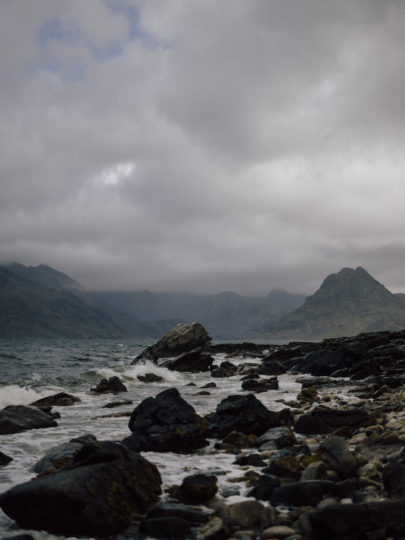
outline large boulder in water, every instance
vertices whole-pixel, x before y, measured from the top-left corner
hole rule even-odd
[[[188,452],[202,447],[206,445],[207,426],[205,421],[195,412],[194,408],[183,399],[176,388],[172,388],[159,393],[155,398],[149,397],[134,409],[129,422],[129,427],[133,434],[122,442],[139,450],[163,452],[167,451],[180,452]]]
[[[319,406],[309,412],[304,414],[297,419],[294,428],[297,433],[306,434],[324,434],[329,433],[341,427],[346,426],[352,429],[366,425],[370,422],[371,418],[369,414],[364,409],[353,407],[349,407],[345,409],[335,409],[324,406]]]
[[[21,405],[10,405],[0,411],[0,434],[10,434],[32,429],[37,429],[41,428],[54,427],[58,425],[56,421],[50,415],[36,407]]]
[[[210,436],[222,438],[232,431],[238,431],[247,434],[261,435],[271,428],[287,424],[292,422],[291,414],[288,408],[278,412],[269,411],[252,393],[247,395],[230,395],[219,403],[215,413],[208,414],[205,418],[208,423]]]
[[[70,406],[76,403],[81,401],[80,398],[64,392],[59,392],[59,393],[48,396],[40,399],[32,403],[31,402],[31,406],[39,407],[40,408],[44,408],[56,406]]]
[[[172,361],[168,361],[165,365],[168,369],[183,372],[204,372],[210,370],[214,360],[212,356],[211,356],[205,351],[203,347],[200,347],[189,352],[185,353]]]
[[[129,526],[136,515],[144,513],[156,503],[161,492],[161,479],[157,468],[140,455],[123,446],[113,443],[104,443],[100,448],[86,447],[76,456],[74,465],[57,473],[44,476],[16,486],[0,495],[0,507],[8,516],[16,521],[21,528],[44,530],[53,534],[67,536],[74,535],[103,537],[118,534]]]
[[[155,361],[161,358],[170,357],[174,357],[199,347],[209,347],[211,340],[205,328],[200,323],[194,322],[192,323],[179,323],[155,344],[147,348],[135,359],[134,363],[143,359]]]

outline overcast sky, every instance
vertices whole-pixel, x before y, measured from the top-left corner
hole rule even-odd
[[[244,294],[262,294],[279,287],[294,292],[312,293],[327,275],[346,266],[362,266],[394,292],[405,291],[405,0],[1,0],[0,6],[0,263],[47,264],[66,273],[89,288],[214,291],[232,290]]]

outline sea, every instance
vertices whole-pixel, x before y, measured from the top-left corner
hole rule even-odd
[[[218,403],[229,395],[242,393],[240,375],[227,378],[212,378],[209,373],[183,373],[172,371],[148,361],[139,362],[133,365],[133,361],[150,343],[133,340],[95,339],[0,339],[0,409],[10,405],[29,404],[41,398],[60,392],[66,392],[80,398],[80,402],[68,407],[53,407],[61,416],[57,427],[38,429],[7,435],[0,435],[0,450],[14,460],[0,469],[0,493],[18,484],[35,478],[32,467],[49,449],[84,434],[92,434],[100,440],[110,440],[119,441],[130,434],[128,426],[128,416],[110,416],[119,413],[130,412],[147,397],[154,397],[163,390],[176,387],[184,399],[201,415],[214,412]],[[214,472],[218,476],[219,493],[228,493],[230,503],[245,499],[243,488],[233,480],[241,476],[241,468],[233,464],[236,456],[215,450],[212,444],[187,456],[171,453],[143,452],[144,456],[158,467],[163,481],[163,490],[168,486],[181,483],[183,477],[199,472]],[[301,387],[296,376],[286,374],[279,376],[279,390],[270,391],[256,395],[269,410],[279,410],[285,407],[283,400],[294,400]],[[0,510],[0,538],[26,533],[31,535],[36,540],[56,540],[64,537],[51,535],[43,531],[23,531]],[[90,391],[102,380],[116,375],[126,384],[128,392],[116,395],[108,394],[99,395]],[[137,376],[152,373],[162,377],[162,381],[157,383],[142,383]],[[132,404],[110,409],[102,406],[117,400],[131,400]],[[198,395],[203,385],[214,381],[218,387],[209,390],[210,395]],[[255,363],[255,359],[231,358],[234,364]],[[222,353],[215,356],[215,364],[219,364],[226,358]]]

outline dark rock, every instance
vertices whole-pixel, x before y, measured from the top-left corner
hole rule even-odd
[[[296,439],[294,434],[290,427],[283,426],[281,427],[276,427],[268,429],[258,440],[257,443],[259,447],[263,452],[270,443],[274,444],[274,448],[280,449],[291,446],[296,443]]]
[[[338,369],[346,368],[350,368],[354,363],[360,359],[358,354],[343,346],[339,347],[334,347],[317,350],[310,352],[300,359],[298,363],[294,367],[294,369],[317,376],[321,376],[330,375]]]
[[[8,434],[15,433],[31,429],[37,429],[41,428],[54,427],[58,425],[56,421],[48,414],[36,407],[20,405],[10,405],[0,411],[0,434]]]
[[[198,348],[184,354],[178,358],[172,361],[167,363],[166,367],[167,367],[171,370],[175,370],[181,372],[205,372],[210,370],[214,360],[214,358],[204,351],[203,346]]]
[[[287,424],[291,421],[291,414],[289,410],[274,412],[270,411],[252,394],[246,395],[231,395],[220,402],[216,408],[216,412],[210,414],[205,417],[208,423],[209,429],[209,436],[222,438],[232,431],[238,431],[247,434],[261,435],[269,428]]]
[[[264,359],[260,367],[259,368],[259,373],[262,375],[271,375],[275,376],[283,374],[287,372],[288,370],[286,366],[285,366],[280,362],[276,360],[272,361],[267,361]]]
[[[2,452],[0,450],[0,466],[4,466],[8,464],[8,463],[12,461],[12,458],[8,456]]]
[[[139,380],[142,382],[148,383],[161,382],[163,379],[164,378],[160,376],[153,373],[148,373],[144,375],[138,375],[137,378]]]
[[[129,428],[133,433],[132,438],[141,450],[184,452],[189,452],[206,445],[207,426],[205,421],[195,412],[194,408],[183,399],[176,388],[171,388],[160,393],[154,398],[149,397],[134,409],[129,422]],[[125,444],[129,444],[126,438]]]
[[[351,488],[353,492],[357,488],[344,482],[337,483],[327,480],[306,480],[308,481],[294,482],[283,485],[275,489],[271,497],[271,504],[275,506],[281,505],[292,506],[303,506],[307,505],[316,506],[324,496],[328,495],[335,496],[345,496]]]
[[[221,507],[215,513],[230,527],[245,528],[257,528],[261,530],[270,526],[274,520],[274,511],[270,508],[266,507],[258,501],[247,500],[247,501],[240,502]]]
[[[185,503],[190,504],[201,504],[214,497],[218,490],[217,483],[217,478],[215,475],[211,475],[199,473],[184,478],[182,484],[176,491],[176,498]]]
[[[0,506],[9,517],[17,521],[18,525],[23,528],[41,530],[60,535],[106,536],[119,533],[128,527],[135,516],[148,510],[156,502],[161,491],[161,480],[157,468],[141,456],[120,445],[112,443],[104,443],[100,448],[84,447],[75,458],[75,462],[70,468],[19,485],[0,495]]]
[[[222,518],[217,516],[213,516],[198,532],[198,540],[226,540],[229,538],[230,534],[229,528]]]
[[[234,463],[238,465],[244,466],[245,465],[259,467],[265,467],[267,464],[263,460],[262,456],[259,454],[251,454],[249,455],[243,455],[237,458]]]
[[[242,385],[242,389],[246,391],[252,391],[257,393],[264,392],[272,390],[278,390],[279,386],[277,377],[271,377],[273,378],[261,379],[247,379],[243,381]]]
[[[146,518],[173,517],[177,517],[182,519],[192,525],[196,525],[207,522],[210,514],[198,508],[184,504],[178,503],[163,503],[152,508],[147,514]]]
[[[370,420],[369,414],[365,410],[354,407],[349,407],[342,410],[329,408],[325,406],[319,406],[311,411],[299,417],[296,422],[294,428],[297,433],[310,434],[316,434],[329,433],[343,426],[349,426],[353,428],[366,425]]]
[[[125,386],[117,376],[114,376],[108,379],[102,379],[96,387],[91,389],[91,391],[97,393],[101,394],[108,393],[114,393],[127,392],[127,388]]]
[[[269,501],[274,490],[276,488],[280,486],[280,479],[276,476],[264,474],[259,478],[257,482],[254,486],[247,494],[248,497],[254,497],[255,499]]]
[[[41,476],[54,473],[67,467],[72,465],[74,458],[82,448],[83,444],[71,442],[67,442],[59,445],[48,450],[44,456],[39,461],[35,463],[31,470]]]
[[[384,488],[388,493],[391,497],[398,497],[405,498],[405,467],[404,460],[393,459],[383,468],[382,479]]]
[[[205,328],[199,323],[180,323],[164,336],[155,344],[149,347],[138,356],[133,363],[137,363],[141,359],[148,359],[154,361],[158,360],[159,358],[174,357],[193,350],[199,347],[209,347],[211,339],[208,334]]]
[[[173,516],[166,516],[164,517],[148,518],[141,521],[139,528],[139,532],[153,538],[162,538],[166,540],[169,540],[181,538],[190,538],[192,532],[188,522],[181,518]]]
[[[315,387],[304,387],[306,388],[302,388],[301,392],[297,395],[297,400],[302,403],[311,403],[314,401],[319,401],[320,399],[317,391]]]
[[[114,408],[126,405],[131,405],[133,402],[130,400],[123,400],[119,401],[116,401],[108,403],[102,406],[102,408]]]
[[[382,538],[403,538],[405,534],[405,499],[393,502],[389,501],[350,504],[344,505],[340,504],[327,506],[321,509],[317,509],[307,512],[300,517],[300,526],[305,536],[315,540],[342,540],[362,540],[368,538],[372,538],[371,534],[377,531],[382,531]]]
[[[356,458],[350,450],[346,441],[346,440],[341,437],[335,436],[329,436],[321,443],[320,448],[322,460],[325,462],[328,467],[337,472],[341,478],[347,478],[354,474],[356,469],[357,469],[358,463]]]
[[[221,378],[225,378],[233,376],[236,374],[238,367],[233,364],[227,361],[223,361],[219,366],[220,367],[214,367],[211,371],[211,375],[212,377]]]
[[[61,392],[56,394],[42,398],[30,404],[32,406],[40,407],[40,408],[44,407],[63,406],[70,406],[76,403],[82,401],[77,397],[64,392]]]
[[[272,455],[271,457],[270,464],[263,472],[281,477],[289,477],[293,478],[298,479],[301,473],[302,469],[302,465],[295,454],[295,449],[287,447]]]
[[[217,386],[218,385],[214,382],[210,382],[200,388],[216,388]]]
[[[318,479],[327,480],[326,467],[323,461],[316,461],[308,464],[306,468],[303,471],[300,477],[300,481],[311,480],[320,480]]]
[[[236,431],[232,431],[225,436],[222,441],[225,445],[229,445],[238,448],[248,448],[252,446],[256,438],[255,436],[249,436],[243,433]]]

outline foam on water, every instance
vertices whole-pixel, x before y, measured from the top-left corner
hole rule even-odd
[[[165,382],[173,383],[174,384],[184,382],[184,378],[180,372],[172,371],[165,367],[159,366],[148,360],[144,361],[127,368],[122,378],[129,380],[137,380],[138,375],[144,376],[149,373],[162,377]]]
[[[32,388],[25,387],[21,387],[15,384],[11,385],[0,387],[0,409],[10,405],[27,405],[43,397],[45,397],[46,391],[38,392]]]

